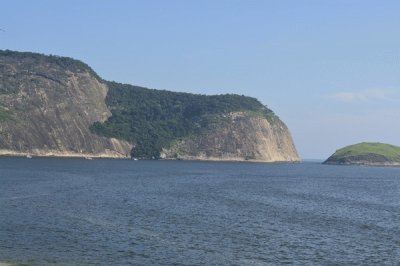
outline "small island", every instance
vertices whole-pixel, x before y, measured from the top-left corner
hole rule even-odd
[[[379,166],[400,166],[400,147],[388,144],[380,143],[368,143],[364,142],[357,144],[347,146],[338,150],[324,162],[324,164],[339,165],[356,165]]]

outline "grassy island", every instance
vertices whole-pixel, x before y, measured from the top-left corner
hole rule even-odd
[[[364,142],[357,144],[347,146],[338,150],[323,163],[326,164],[354,165],[365,165],[388,166],[400,166],[400,147],[388,144],[380,143],[370,143]]]

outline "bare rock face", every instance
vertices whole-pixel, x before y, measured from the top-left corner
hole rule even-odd
[[[49,156],[63,156],[124,157],[129,156],[132,145],[124,141],[102,137],[91,133],[89,129],[92,124],[97,121],[105,121],[111,114],[105,103],[108,88],[88,69],[72,64],[76,61],[69,59],[64,61],[55,57],[51,60],[45,60],[40,56],[21,53],[17,56],[11,56],[3,52],[0,56],[0,154],[20,155],[27,154]]]
[[[244,160],[266,162],[297,162],[300,160],[294,145],[289,131],[286,126],[278,117],[274,116],[269,118],[244,112],[234,112],[223,116],[214,123],[210,125],[205,132],[199,135],[189,137],[176,141],[168,148],[164,148],[161,154],[161,158],[170,159],[209,160],[243,161]]]

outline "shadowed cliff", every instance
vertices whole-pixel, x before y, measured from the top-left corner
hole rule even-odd
[[[132,145],[124,141],[99,136],[90,132],[89,128],[95,121],[105,121],[111,114],[104,101],[108,90],[107,86],[99,80],[89,68],[81,62],[67,58],[45,56],[31,53],[21,53],[5,51],[0,53],[0,154],[22,154],[68,156],[89,156],[124,157],[129,155]]]

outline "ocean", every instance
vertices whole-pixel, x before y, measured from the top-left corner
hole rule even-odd
[[[276,164],[225,162],[159,161],[112,160],[108,159],[13,158],[1,157],[0,162],[0,261],[33,265],[288,265],[400,265],[400,168],[378,167],[329,166],[314,162],[294,164]]]

